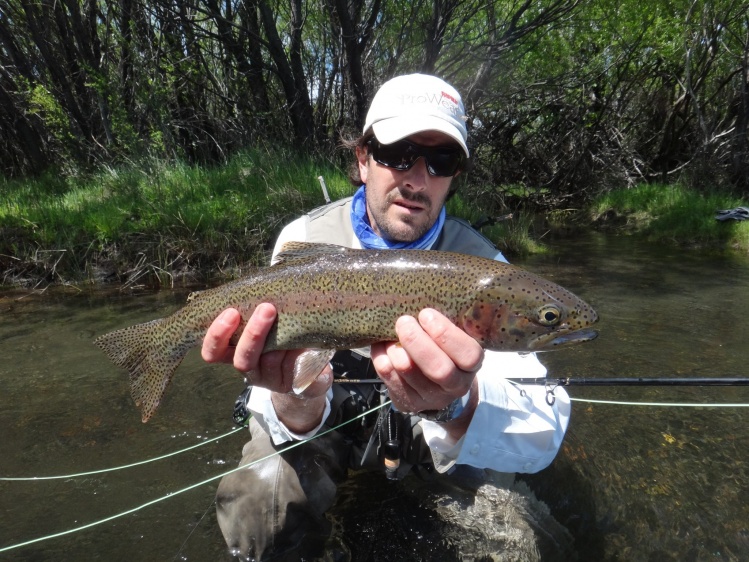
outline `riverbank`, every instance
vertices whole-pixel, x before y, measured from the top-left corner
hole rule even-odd
[[[318,178],[323,175],[331,198],[341,197],[352,191],[346,179],[332,162],[317,160],[288,151],[249,151],[233,158],[223,166],[211,168],[150,161],[135,166],[103,170],[91,176],[47,177],[21,182],[6,182],[2,191],[8,195],[0,204],[0,281],[1,285],[92,284],[115,282],[124,286],[204,283],[207,277],[236,277],[250,266],[262,263],[271,240],[284,224],[302,211],[325,203]]]
[[[241,276],[248,268],[266,263],[274,239],[285,223],[325,202],[319,178],[323,176],[329,197],[334,200],[354,192],[339,164],[280,149],[244,152],[218,168],[151,161],[116,169],[109,168],[88,176],[47,176],[32,180],[3,182],[0,206],[0,287],[44,288],[50,285],[95,285],[113,283],[126,289],[142,286],[189,286]],[[641,234],[660,242],[749,250],[749,223],[721,223],[713,218],[716,210],[741,205],[740,200],[717,194],[706,197],[677,186],[648,185],[601,195],[586,212],[579,209],[547,212],[541,224],[520,202],[517,209],[506,209],[497,190],[466,184],[448,204],[448,211],[473,223],[483,223],[482,232],[510,257],[543,251],[543,236],[550,230],[597,227]]]
[[[716,219],[717,211],[749,206],[749,199],[743,199],[721,192],[698,192],[680,185],[642,184],[629,189],[614,190],[599,196],[590,205],[587,215],[597,228],[612,229],[627,234],[634,234],[646,237],[649,241],[682,246],[719,250],[730,249],[749,254],[749,220],[740,221],[730,220],[721,221]]]

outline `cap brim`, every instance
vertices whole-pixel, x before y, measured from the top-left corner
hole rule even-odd
[[[413,117],[403,117],[403,116],[380,120],[372,125],[372,128],[377,140],[384,144],[390,144],[414,134],[426,131],[438,131],[447,135],[456,141],[461,146],[467,158],[471,156],[461,133],[456,127],[444,119],[436,117],[421,115],[417,115]]]

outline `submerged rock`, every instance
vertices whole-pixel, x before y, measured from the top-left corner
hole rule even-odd
[[[323,560],[361,562],[375,560],[398,560],[404,562],[454,561],[469,562],[564,562],[576,559],[571,533],[552,516],[547,505],[540,501],[524,482],[516,482],[513,475],[467,468],[455,478],[434,477],[424,479],[409,477],[397,483],[388,482],[372,474],[357,474],[339,489],[340,495],[336,506],[330,513],[337,529],[331,542],[339,545],[329,550]],[[330,556],[335,550],[339,556]]]

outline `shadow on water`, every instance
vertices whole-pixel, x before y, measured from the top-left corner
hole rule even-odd
[[[584,399],[637,402],[749,403],[749,388],[575,388],[571,425],[560,455],[545,472],[521,477],[517,486],[529,486],[574,538],[573,549],[561,559],[589,561],[647,560],[670,561],[749,559],[749,411],[743,408],[677,408],[599,404]],[[156,416],[144,426],[130,399],[126,374],[110,365],[91,341],[101,333],[168,314],[184,304],[187,290],[128,295],[61,291],[19,300],[10,294],[0,295],[0,424],[2,439],[0,477],[64,474],[131,463],[187,447],[231,430],[231,410],[242,383],[230,367],[205,365],[195,351],[188,355]],[[630,239],[593,236],[553,242],[554,252],[518,264],[564,285],[590,302],[602,317],[597,341],[541,357],[552,375],[584,377],[659,376],[748,376],[745,360],[749,326],[749,261],[744,257],[712,255],[657,246]],[[0,547],[81,526],[170,495],[169,499],[101,525],[1,554],[0,560],[228,560],[212,506],[217,480],[177,496],[173,492],[221,474],[236,466],[246,434],[236,434],[174,458],[122,471],[70,479],[24,482],[0,481]],[[454,560],[466,553],[460,535],[472,535],[461,525],[434,525],[446,504],[429,500],[412,484],[392,486],[379,474],[362,474],[345,484],[334,512],[340,543],[335,560]]]

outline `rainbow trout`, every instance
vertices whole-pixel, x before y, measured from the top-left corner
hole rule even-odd
[[[488,259],[463,254],[418,250],[357,250],[325,244],[291,243],[284,245],[275,265],[259,269],[245,278],[189,296],[187,305],[168,317],[114,331],[94,340],[113,362],[130,373],[131,394],[145,422],[154,414],[179,364],[190,349],[201,343],[208,328],[221,311],[231,306],[239,310],[243,319],[233,339],[237,340],[256,305],[267,301],[277,307],[277,320],[266,342],[264,351],[284,349],[310,349],[297,360],[294,377],[294,390],[301,391],[313,381],[337,350],[361,347],[377,342],[397,340],[394,326],[399,315],[415,315],[427,306],[437,309],[487,349],[502,351],[539,351],[591,340],[598,334],[589,327],[597,321],[597,314],[589,305],[562,287],[516,267]]]

